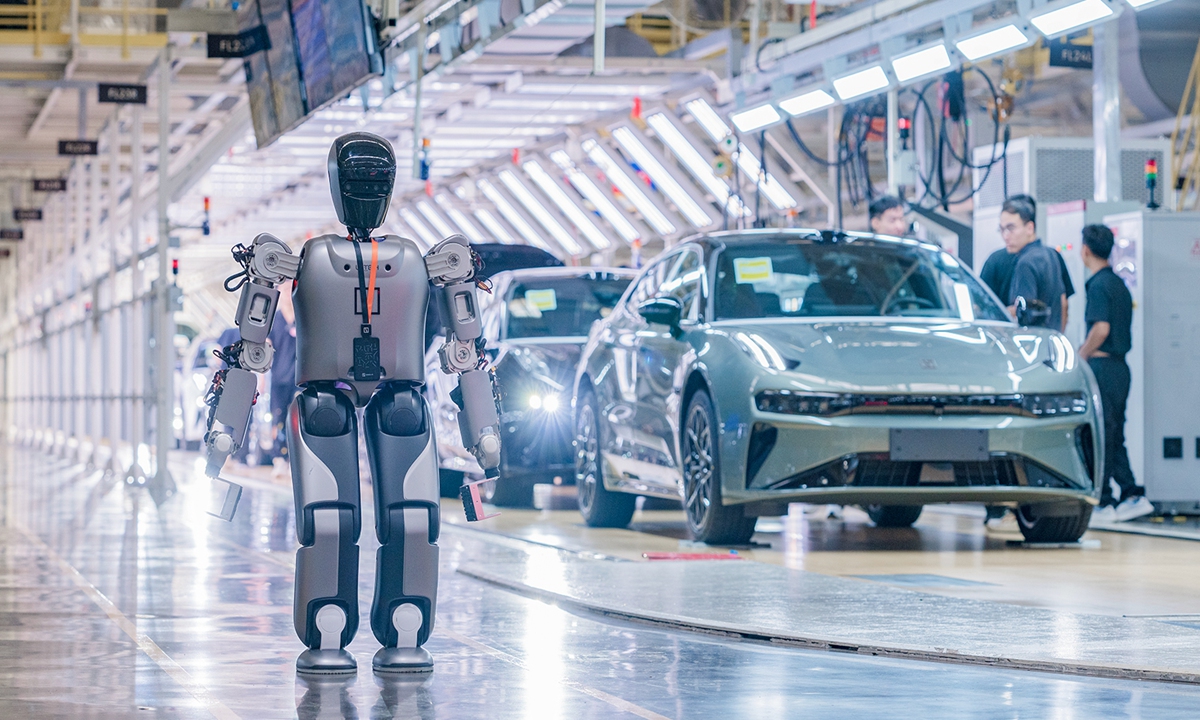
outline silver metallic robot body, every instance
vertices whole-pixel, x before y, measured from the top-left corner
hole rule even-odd
[[[424,258],[413,241],[392,235],[373,239],[369,233],[384,220],[396,165],[385,140],[362,132],[338,138],[330,154],[330,180],[339,219],[350,228],[350,239],[329,234],[308,240],[297,259],[283,243],[268,234],[259,235],[250,248],[235,248],[234,255],[245,267],[237,319],[243,340],[223,352],[231,367],[219,373],[209,398],[212,409],[206,442],[208,475],[216,478],[224,462],[243,442],[255,393],[255,375],[270,367],[269,333],[279,295],[274,285],[292,280],[296,322],[297,382],[304,390],[292,402],[286,424],[300,547],[297,553],[294,614],[295,631],[308,648],[297,661],[298,671],[313,674],[353,673],[355,661],[345,649],[358,627],[358,540],[361,527],[358,456],[358,408],[363,408],[364,433],[374,490],[378,554],[371,627],[382,646],[373,663],[380,673],[430,670],[433,661],[422,647],[434,627],[438,578],[439,490],[437,458],[429,409],[419,389],[424,383],[424,321],[431,281],[448,341],[441,352],[443,371],[459,375],[459,421],[464,442],[490,476],[498,468],[500,452],[496,393],[480,341],[474,257],[465,239],[457,235],[438,244]]]

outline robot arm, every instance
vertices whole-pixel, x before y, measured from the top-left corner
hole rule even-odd
[[[229,455],[233,454],[244,442],[251,411],[257,397],[257,379],[254,373],[263,373],[270,368],[273,357],[273,350],[268,340],[278,303],[279,291],[275,285],[298,276],[299,260],[283,242],[268,233],[257,235],[249,249],[239,244],[233,250],[234,257],[243,267],[243,271],[226,280],[225,286],[230,292],[242,290],[235,320],[242,339],[217,352],[229,367],[216,373],[206,399],[209,411],[205,441],[207,475],[216,478]]]
[[[500,461],[499,407],[498,392],[483,352],[484,343],[477,299],[476,257],[463,236],[453,236],[433,247],[425,258],[427,271],[435,287],[446,341],[439,350],[441,368],[445,373],[459,375],[459,386],[451,395],[459,408],[458,421],[464,446],[474,455],[488,478],[497,478]],[[463,499],[469,520],[482,519],[477,487],[464,487]]]

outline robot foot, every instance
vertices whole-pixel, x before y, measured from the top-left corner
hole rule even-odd
[[[375,672],[383,674],[404,673],[427,673],[433,670],[433,659],[429,652],[422,647],[391,648],[383,647],[375,654],[372,664]]]
[[[329,676],[334,675],[348,675],[357,673],[357,662],[351,653],[343,649],[309,649],[300,654],[296,662],[297,673],[303,675]]]

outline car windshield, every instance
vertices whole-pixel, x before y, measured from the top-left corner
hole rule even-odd
[[[777,241],[748,244],[731,244],[720,253],[717,269],[715,307],[717,319],[844,316],[891,316],[949,318],[971,321],[978,319],[1008,321],[1005,311],[972,275],[949,253],[907,244],[851,241],[837,242]]]
[[[515,283],[510,290],[507,301],[507,338],[577,337],[586,336],[593,322],[608,315],[628,286],[630,279],[605,273],[573,278],[544,278]]]

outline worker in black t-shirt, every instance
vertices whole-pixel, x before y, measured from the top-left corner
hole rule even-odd
[[[1004,303],[1009,303],[1011,283],[1018,256],[1005,247],[997,250],[990,255],[980,271],[980,277]],[[1056,249],[1050,248],[1057,257],[1063,284],[1064,292],[1061,300],[1062,320],[1060,331],[1065,331],[1068,318],[1068,299],[1076,293],[1064,259]],[[1033,229],[1036,236],[1036,201],[1032,196],[1024,194],[1010,196],[1009,201],[1024,202],[1028,204],[1032,212]]]
[[[1136,484],[1126,451],[1124,435],[1125,415],[1131,377],[1125,356],[1131,348],[1132,297],[1124,282],[1111,268],[1109,260],[1114,243],[1113,231],[1103,225],[1095,224],[1084,227],[1081,253],[1085,266],[1094,273],[1086,284],[1086,302],[1085,319],[1089,331],[1078,355],[1088,362],[1099,387],[1103,412],[1105,445],[1101,507],[1092,514],[1096,523],[1128,521],[1154,512],[1153,506],[1144,495],[1144,488]],[[1120,492],[1119,505],[1114,499],[1110,480],[1116,483]]]

